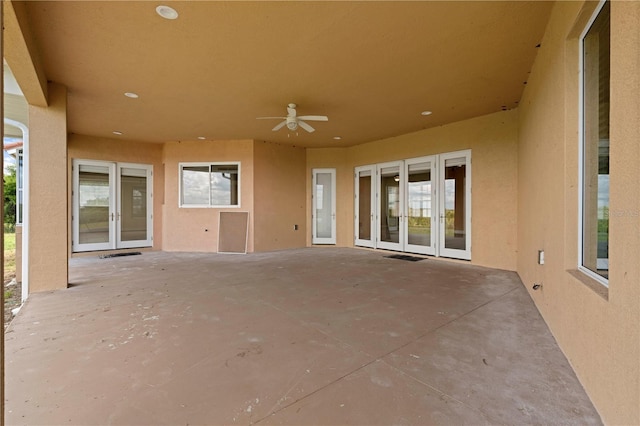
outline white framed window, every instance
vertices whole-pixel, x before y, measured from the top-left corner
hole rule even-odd
[[[240,162],[218,162],[214,163],[179,163],[180,185],[179,207],[186,208],[217,208],[240,207]]]
[[[580,175],[579,234],[579,269],[604,285],[608,287],[609,261],[609,156],[610,139],[609,135],[610,101],[610,2],[602,1],[596,9],[580,39],[580,144],[579,155]]]

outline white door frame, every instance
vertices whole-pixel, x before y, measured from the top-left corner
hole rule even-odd
[[[152,165],[129,163],[117,163],[117,195],[116,218],[116,248],[130,248],[152,246],[153,224],[153,204],[152,200],[153,188],[152,183],[153,169]],[[122,241],[122,219],[123,215],[122,208],[124,204],[122,198],[121,172],[123,168],[128,168],[144,170],[146,181],[146,197],[145,201],[146,205],[146,239],[138,240]]]
[[[153,165],[126,163],[79,159],[74,159],[72,169],[72,188],[73,192],[72,201],[72,252],[78,252],[108,250],[123,248],[142,247],[152,246],[153,232],[153,211],[152,192],[153,186],[152,177]],[[109,185],[108,228],[108,241],[99,243],[80,243],[80,205],[79,201],[80,193],[79,182],[80,166],[107,168]],[[147,240],[121,241],[121,218],[122,210],[120,171],[124,167],[144,169],[147,177],[147,195],[146,199],[147,207]]]
[[[360,246],[374,248],[376,247],[377,232],[376,209],[377,207],[376,196],[377,198],[376,183],[377,170],[375,165],[355,167],[355,177],[354,188],[355,192],[354,217],[354,223],[355,245]],[[367,218],[361,217],[360,210],[360,177],[361,173],[367,173],[371,177],[370,192],[370,213]],[[364,221],[369,220],[370,232],[369,239],[362,239],[359,233],[361,219]]]
[[[432,255],[438,257],[449,257],[467,260],[471,260],[471,189],[472,185],[471,172],[471,149],[403,160],[356,167],[354,189],[355,194],[354,217],[354,245],[398,251]],[[431,242],[429,246],[409,244],[408,233],[408,215],[409,211],[408,180],[409,166],[430,161],[431,171]],[[445,203],[446,199],[445,182],[445,161],[460,158],[465,167],[464,206],[465,212],[464,249],[446,248],[445,222]],[[399,204],[400,215],[398,219],[399,242],[380,241],[380,229],[382,221],[381,212],[382,195],[381,190],[381,169],[397,166],[400,191]],[[372,218],[372,241],[360,239],[358,235],[359,223],[359,172],[368,170],[375,171],[372,199],[376,203],[371,207],[374,211]]]
[[[405,183],[405,179],[403,161],[394,161],[392,162],[381,163],[377,165],[377,177],[376,181],[377,193],[377,204],[376,208],[377,224],[376,228],[377,242],[376,247],[390,250],[403,251],[404,243],[404,234],[402,231],[404,225]],[[386,214],[382,217],[382,209],[383,197],[381,193],[382,189],[383,169],[398,168],[395,175],[398,179],[398,211],[397,224],[390,224]],[[398,232],[398,242],[382,241],[380,229],[384,219],[387,224],[388,232]]]
[[[319,168],[315,169],[312,169],[312,244],[336,244],[336,169],[332,168]],[[317,236],[319,231],[317,223],[321,218],[317,218],[317,211],[318,207],[324,210],[324,203],[329,200],[331,204],[330,208],[331,234],[329,237],[321,237]],[[318,197],[317,176],[320,174],[329,174],[331,181],[331,195],[327,201],[323,190],[320,198]]]
[[[437,250],[438,220],[437,222],[438,213],[436,209],[438,205],[437,198],[437,188],[438,177],[437,156],[426,156],[424,157],[413,158],[404,161],[406,186],[405,193],[405,223],[403,231],[405,233],[404,242],[405,240],[404,251],[409,252],[422,254],[437,255]],[[408,204],[410,200],[409,193],[409,166],[422,163],[429,163],[429,169],[431,173],[431,208],[430,227],[431,231],[428,245],[409,244],[409,217],[410,207]]]
[[[463,150],[439,155],[439,175],[438,184],[440,194],[438,198],[439,202],[438,212],[439,218],[439,242],[438,246],[439,256],[470,260],[471,258],[471,181],[471,150]],[[461,164],[465,165],[464,206],[465,212],[464,249],[446,248],[445,221],[446,198],[447,196],[445,188],[446,182],[445,176],[446,170],[445,164],[447,160],[459,159],[463,160]]]

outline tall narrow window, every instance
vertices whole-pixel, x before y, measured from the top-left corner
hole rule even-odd
[[[604,2],[595,13],[595,17],[581,39],[582,59],[582,125],[581,164],[582,168],[581,185],[581,234],[582,238],[580,268],[607,285],[608,275],[609,221],[609,157],[610,55],[610,2]]]

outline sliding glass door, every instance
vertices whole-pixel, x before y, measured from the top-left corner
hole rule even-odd
[[[73,201],[72,226],[73,230],[72,245],[74,252],[116,249],[119,248],[152,246],[152,166],[148,165],[118,163],[87,160],[73,160]]]

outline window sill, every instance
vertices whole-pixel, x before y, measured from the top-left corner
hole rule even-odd
[[[598,281],[590,277],[581,271],[576,269],[566,271],[577,280],[595,293],[602,298],[607,301],[609,300],[608,291],[610,289]]]

